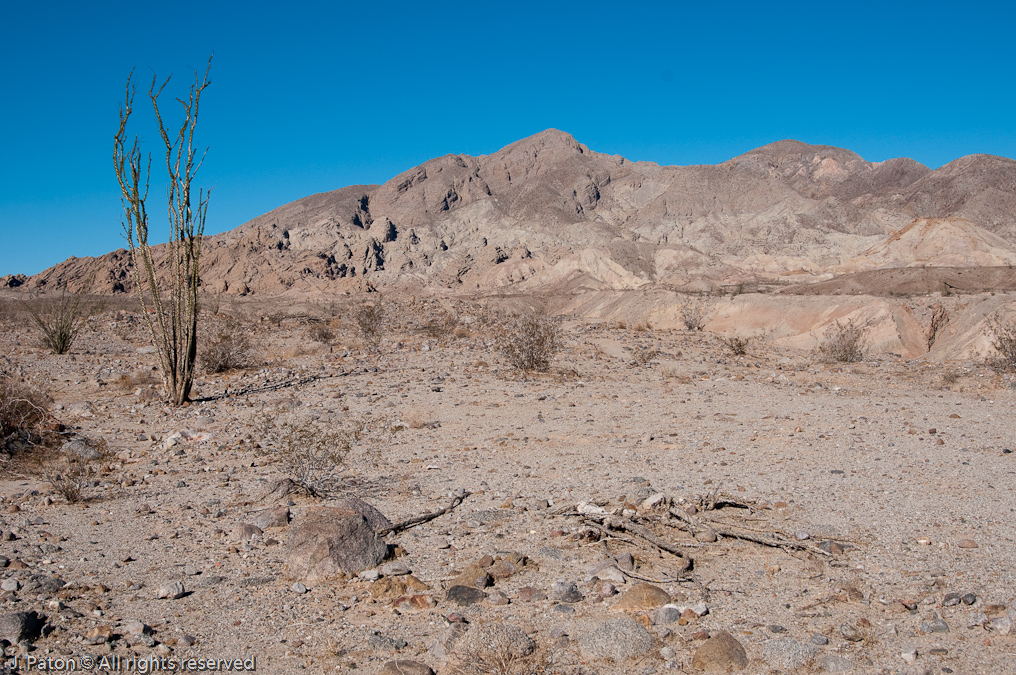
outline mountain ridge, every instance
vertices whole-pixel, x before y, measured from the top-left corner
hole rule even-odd
[[[970,250],[983,250],[990,233],[992,254],[967,260],[953,251],[946,257],[905,261],[914,265],[977,264],[986,260],[1008,260],[1016,251],[1016,160],[988,155],[969,155],[933,170],[905,157],[871,163],[847,149],[786,139],[762,146],[715,165],[666,166],[593,151],[562,130],[547,129],[487,155],[448,154],[412,167],[380,185],[353,185],[292,201],[224,233],[205,238],[203,280],[206,288],[228,293],[270,295],[311,290],[337,291],[397,287],[482,292],[513,287],[553,292],[565,267],[598,289],[651,284],[700,289],[742,282],[824,281],[851,268],[859,258],[920,218],[970,222],[947,228],[951,242],[971,235]],[[129,260],[122,251],[91,259],[69,259],[27,280],[30,287],[46,287],[94,274],[100,291],[124,291],[130,288]],[[907,251],[936,251],[939,247],[908,246]],[[899,266],[898,249],[885,259]]]

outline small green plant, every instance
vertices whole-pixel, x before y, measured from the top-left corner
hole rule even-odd
[[[25,301],[24,306],[28,312],[33,325],[39,333],[43,344],[55,354],[63,354],[69,351],[88,318],[98,311],[99,303],[87,301],[87,293],[91,286],[90,282],[86,282],[76,293],[69,293],[65,282],[59,286],[59,298],[44,298],[36,297]]]
[[[818,347],[819,357],[828,362],[841,362],[845,363],[862,361],[864,357],[862,342],[866,331],[866,326],[857,324],[851,319],[843,323],[836,321],[833,327],[828,329],[822,342]]]

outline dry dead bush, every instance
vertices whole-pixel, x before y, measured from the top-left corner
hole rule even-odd
[[[653,330],[651,325],[647,320],[646,322],[640,323],[633,325],[632,330],[636,332],[647,332]]]
[[[425,322],[419,330],[433,339],[441,339],[457,333],[458,329],[459,319],[458,315],[452,312],[447,312],[436,317],[431,318]]]
[[[416,429],[427,428],[432,429],[440,427],[440,423],[434,419],[432,413],[414,409],[407,414],[404,419],[405,426],[411,429]]]
[[[686,301],[681,307],[682,322],[687,330],[692,331],[702,331],[707,320],[710,308],[708,302],[702,298],[694,298]]]
[[[633,349],[633,364],[638,365],[645,365],[651,362],[659,355],[658,349],[637,347]]]
[[[353,310],[353,319],[356,325],[358,334],[362,341],[365,349],[372,354],[379,354],[382,350],[384,331],[387,323],[386,306],[380,297],[376,302],[361,305]]]
[[[504,357],[511,366],[519,370],[544,372],[549,369],[551,358],[564,346],[560,326],[553,318],[534,312],[526,312],[517,314],[491,314],[485,317],[484,321],[489,331],[493,348]]]
[[[951,370],[944,373],[942,377],[943,381],[946,385],[952,385],[956,383],[961,379],[962,375],[961,371],[955,370]]]
[[[153,370],[149,369],[140,369],[126,373],[121,373],[115,382],[118,387],[126,391],[130,391],[135,390],[139,387],[146,387],[150,385],[158,384],[160,381]]]
[[[988,366],[999,372],[1016,371],[1016,320],[1003,321],[996,313],[988,322],[991,345],[996,354],[988,359]]]
[[[836,321],[833,327],[827,330],[823,340],[819,345],[817,349],[819,357],[826,362],[841,362],[845,363],[862,361],[864,356],[862,343],[866,330],[866,326],[858,324],[851,319],[843,323]]]
[[[342,483],[341,472],[351,452],[357,447],[369,444],[379,447],[390,443],[393,430],[387,417],[366,415],[348,419],[342,424],[327,429],[308,417],[283,419],[277,416],[266,417],[256,429],[263,454],[272,454],[280,460],[283,469],[293,485],[313,497],[326,498],[338,494]]]
[[[324,344],[330,344],[335,336],[334,332],[328,324],[322,321],[316,321],[311,323],[307,330],[307,336],[312,340]]]
[[[453,675],[543,675],[548,672],[548,654],[543,650],[537,649],[534,641],[518,628],[501,622],[478,623],[470,627],[467,633],[461,637],[451,660]]]
[[[16,374],[0,368],[0,445],[6,445],[9,440],[16,437],[31,442],[48,416],[48,400],[46,396],[20,379]]]
[[[747,354],[752,341],[751,337],[740,336],[722,337],[721,342],[734,356],[742,356]]]
[[[89,300],[86,296],[91,284],[87,282],[76,293],[69,293],[65,283],[59,287],[60,295],[55,298],[33,297],[23,303],[30,317],[33,327],[38,331],[43,345],[56,354],[64,354],[70,349],[89,317],[100,311],[100,303],[95,300]]]
[[[205,344],[201,354],[201,365],[207,373],[219,373],[253,367],[257,364],[256,352],[253,341],[243,326],[236,322],[228,322],[214,333],[212,338]]]
[[[79,456],[71,454],[63,454],[42,461],[40,473],[45,480],[50,483],[51,487],[69,503],[75,503],[80,501],[84,498],[86,489],[91,486],[92,482],[98,474],[100,464],[107,456],[107,445],[103,442],[90,448],[94,455],[84,456]]]

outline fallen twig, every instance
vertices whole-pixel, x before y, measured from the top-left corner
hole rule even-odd
[[[469,492],[465,492],[455,497],[449,505],[440,511],[429,513],[414,517],[388,527],[377,531],[378,536],[383,537],[391,533],[403,531],[410,528],[433,520],[452,511],[468,497],[472,494]]]

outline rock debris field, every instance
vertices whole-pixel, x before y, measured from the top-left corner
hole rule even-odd
[[[11,449],[0,487],[0,631],[9,658],[147,657],[256,659],[258,672],[445,673],[1016,673],[1013,410],[1016,380],[973,362],[934,363],[885,355],[857,364],[821,363],[813,353],[757,344],[738,357],[711,333],[569,321],[549,372],[524,375],[508,367],[466,317],[453,332],[414,330],[441,305],[421,301],[386,332],[380,355],[369,354],[341,317],[324,342],[309,338],[307,313],[217,315],[202,322],[210,334],[223,327],[249,335],[257,358],[246,368],[198,375],[194,403],[175,409],[160,401],[153,354],[138,315],[123,309],[93,316],[68,355],[50,355],[23,323],[7,321],[0,333],[6,367],[48,394],[60,439],[45,448]],[[316,497],[294,488],[286,460],[265,434],[286,423],[324,433],[342,431],[349,444],[334,491]],[[92,471],[74,502],[22,457],[63,454],[87,460]],[[447,512],[415,525],[405,521],[442,510]]]

